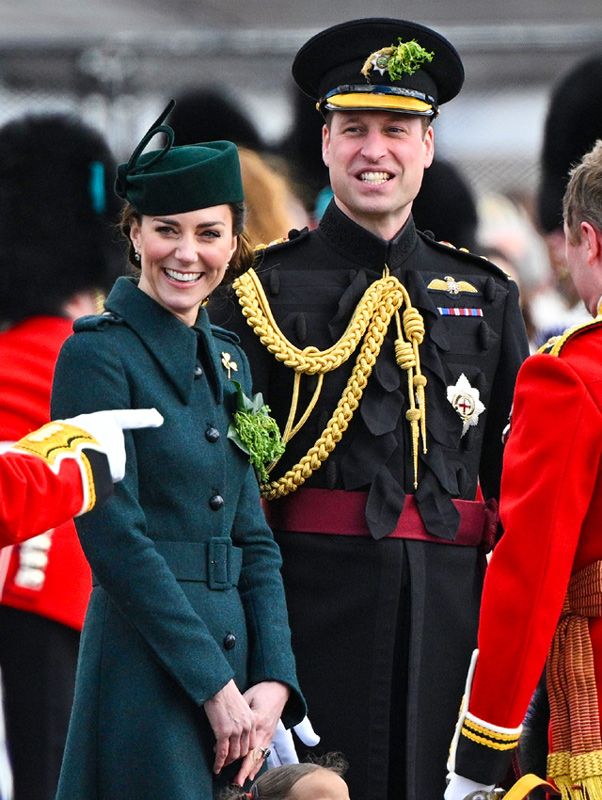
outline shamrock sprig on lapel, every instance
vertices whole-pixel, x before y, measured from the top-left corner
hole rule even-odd
[[[268,467],[284,453],[285,448],[276,421],[269,415],[270,409],[264,402],[262,394],[258,393],[251,398],[245,395],[241,385],[238,381],[232,380],[237,392],[237,408],[233,416],[233,422],[229,426],[227,436],[244,452],[248,454],[251,463],[257,471],[260,482],[268,482]]]

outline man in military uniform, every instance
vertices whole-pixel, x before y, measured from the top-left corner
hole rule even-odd
[[[432,123],[441,104],[456,96],[465,77],[459,56],[448,40],[422,25],[391,19],[362,19],[335,26],[310,39],[296,55],[292,75],[324,115],[323,154],[335,196],[315,231],[290,232],[288,241],[265,248],[256,266],[235,285],[239,302],[213,300],[214,317],[239,333],[252,365],[256,389],[262,391],[283,431],[287,449],[263,489],[284,560],[283,572],[298,667],[311,718],[324,750],[341,750],[349,761],[350,796],[367,800],[436,800],[445,787],[445,758],[457,713],[458,697],[474,643],[485,555],[496,528],[494,502],[478,502],[477,496],[493,500],[498,494],[503,429],[508,419],[515,376],[528,350],[515,285],[492,263],[433,240],[415,229],[411,208],[435,149]]]
[[[511,429],[504,457],[501,509],[506,534],[493,556],[485,584],[479,628],[479,650],[475,653],[450,758],[452,777],[445,796],[450,800],[460,800],[470,791],[489,789],[503,779],[519,739],[525,711],[545,664],[551,715],[547,773],[565,798],[597,797],[602,791],[602,739],[600,699],[602,688],[602,542],[599,534],[602,511],[602,148],[601,139],[572,172],[564,198],[566,258],[575,286],[594,320],[575,326],[553,340],[524,364],[518,376]]]

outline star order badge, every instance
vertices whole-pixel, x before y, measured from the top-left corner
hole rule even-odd
[[[376,52],[370,63],[373,65],[373,70],[377,71],[383,76],[387,68],[390,57],[390,55],[386,53],[382,52]]]
[[[455,385],[447,386],[447,399],[458,413],[463,421],[462,436],[466,434],[469,428],[478,424],[479,415],[486,409],[480,398],[480,394],[479,390],[471,386],[466,376],[462,372]]]

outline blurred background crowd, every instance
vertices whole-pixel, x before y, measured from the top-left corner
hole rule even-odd
[[[28,111],[60,110],[74,112],[102,133],[118,160],[127,154],[169,96],[180,99],[173,121],[179,143],[230,137],[242,146],[246,182],[258,195],[249,194],[251,232],[259,241],[278,237],[289,228],[314,224],[328,198],[327,175],[320,156],[320,119],[309,100],[294,90],[289,69],[295,51],[312,33],[333,23],[362,16],[397,16],[435,26],[457,46],[466,67],[465,89],[436,122],[437,162],[429,172],[415,208],[418,227],[432,229],[436,237],[477,251],[506,266],[520,282],[533,341],[538,344],[549,329],[579,316],[560,256],[557,238],[561,185],[568,166],[581,155],[600,123],[602,14],[598,0],[579,0],[568,6],[561,0],[491,2],[415,0],[402,4],[381,0],[368,8],[357,0],[299,3],[253,0],[243,3],[181,0],[167,4],[137,0],[101,0],[93,4],[69,0],[23,0],[19,5],[3,0],[0,39],[0,123]],[[552,105],[551,94],[555,88],[563,95]],[[571,74],[589,56],[594,60]]]
[[[219,0],[95,0],[94,4],[77,0],[0,0],[0,258],[0,442],[14,440],[45,421],[53,362],[75,316],[94,310],[98,292],[106,291],[125,262],[110,232],[119,208],[110,193],[115,161],[125,158],[171,96],[178,102],[170,121],[179,144],[230,138],[240,146],[251,237],[256,244],[285,236],[289,229],[316,225],[329,199],[328,174],[321,160],[320,133],[322,121],[310,100],[294,89],[289,71],[294,53],[311,34],[334,23],[365,16],[390,16],[422,22],[442,32],[459,50],[467,72],[464,89],[435,122],[436,156],[413,208],[417,227],[491,259],[517,279],[533,349],[551,334],[588,317],[573,289],[564,263],[561,200],[568,170],[602,135],[602,8],[599,0],[507,0],[503,3],[479,0],[410,0],[406,3],[304,0]],[[71,532],[66,534],[62,565],[47,569],[50,540],[34,539],[26,552],[0,554],[0,662],[4,675],[10,738],[19,738],[23,764],[14,800],[51,797],[30,764],[45,758],[29,724],[44,704],[68,710],[83,607],[74,608],[72,598],[86,592],[90,578],[85,564],[67,561]],[[14,121],[33,113],[68,114],[87,124],[85,131],[62,116],[55,122],[14,127]],[[39,736],[60,750],[65,717],[56,731],[38,730]],[[40,665],[46,660],[49,673],[64,675],[61,686],[47,686]],[[65,592],[41,603],[42,589],[50,590],[53,579],[62,584]],[[90,172],[76,168],[77,154],[99,166]],[[46,786],[53,787],[56,758],[48,761]],[[35,400],[23,402],[32,392],[31,376],[36,375]],[[56,316],[68,323],[49,323]]]

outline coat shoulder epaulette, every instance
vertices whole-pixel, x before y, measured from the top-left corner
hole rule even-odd
[[[451,243],[443,240],[436,240],[420,231],[418,231],[419,237],[428,245],[441,252],[451,252],[455,255],[481,267],[491,272],[501,279],[508,281],[512,278],[499,267],[485,257],[471,252],[466,248],[462,247],[457,247]]]
[[[538,353],[547,354],[554,356],[559,356],[562,350],[568,342],[574,339],[575,337],[599,328],[602,323],[602,315],[595,318],[573,326],[564,331],[561,335],[551,337],[543,346],[538,349]]]
[[[73,329],[76,333],[82,332],[97,331],[105,329],[109,326],[119,324],[123,324],[123,319],[112,312],[107,311],[99,315],[89,315],[81,317],[74,322]]]
[[[272,252],[297,244],[305,239],[309,234],[310,230],[306,227],[300,230],[296,229],[291,229],[286,236],[273,240],[267,244],[259,244],[255,246],[255,255],[258,260],[264,257],[267,252]]]
[[[211,328],[212,333],[215,337],[233,344],[238,345],[240,342],[240,337],[234,332],[213,324],[212,323]]]

